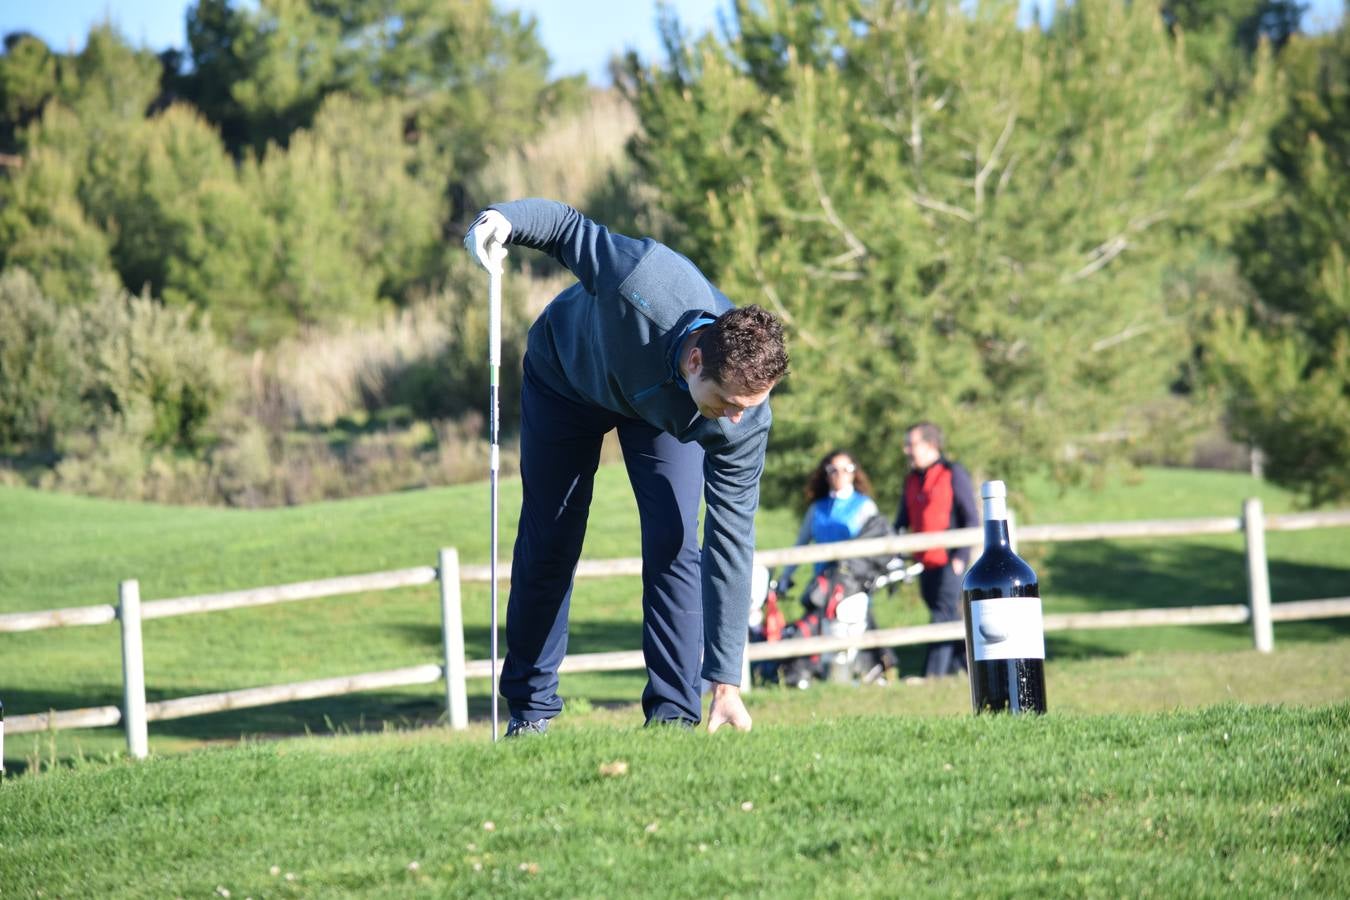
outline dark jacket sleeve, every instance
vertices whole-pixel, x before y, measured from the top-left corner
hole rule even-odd
[[[650,239],[640,240],[610,232],[608,228],[587,218],[573,208],[556,201],[533,198],[494,204],[489,207],[501,213],[512,226],[508,243],[532,248],[550,255],[574,274],[588,293],[597,296],[614,296],[621,283],[656,243]]]
[[[894,523],[894,529],[896,533],[901,533],[909,530],[910,524],[908,511],[906,503],[906,488],[910,477],[909,473],[902,480],[898,510]]]
[[[703,677],[714,682],[740,684],[743,653],[747,635],[750,595],[750,578],[755,542],[755,516],[759,501],[759,489],[772,415],[765,404],[756,411],[753,422],[742,421],[750,430],[723,445],[705,448],[704,468],[706,509],[702,558],[702,585],[704,609],[704,646]]]
[[[966,469],[960,463],[951,463],[953,502],[953,528],[979,527],[981,522],[972,480]],[[953,549],[953,555],[961,559],[963,563],[969,564],[971,547]]]

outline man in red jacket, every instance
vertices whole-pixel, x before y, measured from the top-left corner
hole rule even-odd
[[[906,477],[895,525],[897,531],[928,532],[978,526],[980,522],[972,483],[966,468],[943,457],[943,436],[939,427],[923,420],[907,430],[903,449],[912,469]],[[961,580],[969,562],[970,548],[934,548],[916,555],[925,568],[919,577],[921,593],[934,622],[961,621]],[[929,644],[924,673],[927,677],[961,673],[967,669],[964,640]]]

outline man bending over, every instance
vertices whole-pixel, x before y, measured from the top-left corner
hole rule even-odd
[[[544,251],[570,270],[579,280],[552,300],[529,330],[522,387],[521,456],[523,497],[507,612],[507,651],[499,687],[512,715],[506,736],[543,732],[562,708],[557,671],[565,653],[574,570],[580,556],[603,436],[616,428],[639,511],[643,565],[643,650],[649,678],[641,700],[647,722],[695,725],[701,721],[701,677],[714,685],[707,726],[711,733],[727,722],[740,731],[752,727],[739,690],[747,626],[755,515],[771,417],[768,394],[788,370],[781,324],[756,305],[738,309],[686,258],[653,239],[638,240],[613,233],[560,202],[531,199],[491,205],[480,214],[464,240],[469,253],[486,269],[500,267],[508,243]],[[707,504],[702,548],[697,533],[700,491]]]

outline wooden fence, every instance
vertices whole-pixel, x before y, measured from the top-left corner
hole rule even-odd
[[[454,729],[468,727],[466,679],[490,677],[490,660],[465,660],[460,587],[465,582],[488,583],[491,569],[486,565],[460,566],[456,549],[440,550],[438,565],[237,591],[141,602],[137,580],[120,582],[118,605],[101,605],[0,615],[0,633],[121,622],[124,704],[14,716],[5,723],[10,734],[60,729],[124,725],[129,753],[138,758],[148,755],[148,722],[382,689],[444,681],[448,719]],[[438,581],[442,618],[443,662],[347,676],[147,702],[145,698],[141,621],[428,584]],[[1017,529],[1018,542],[1060,542],[1244,533],[1248,592],[1247,603],[1045,615],[1046,632],[1179,625],[1251,623],[1255,648],[1265,653],[1273,649],[1273,622],[1350,616],[1350,596],[1271,604],[1264,533],[1350,526],[1350,510],[1265,516],[1259,499],[1247,499],[1240,516],[1031,526]],[[983,544],[982,527],[757,552],[756,561],[771,568],[786,564],[896,554],[910,555],[933,547],[977,547]],[[870,631],[857,636],[819,637],[747,645],[745,663],[859,648],[912,645],[964,637],[963,622],[944,623]],[[569,655],[560,666],[563,673],[633,670],[645,667],[641,650]],[[575,574],[580,578],[641,575],[640,558],[582,561]],[[502,564],[499,577],[510,579],[510,564]]]

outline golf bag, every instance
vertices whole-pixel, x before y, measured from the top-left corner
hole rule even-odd
[[[768,570],[758,566],[753,586],[750,637],[751,643],[818,636],[855,636],[876,628],[871,608],[873,595],[882,588],[913,579],[922,569],[922,564],[908,564],[899,557],[881,556],[849,559],[832,563],[814,577],[802,598],[803,616],[789,623],[781,609],[778,585],[770,580]],[[786,683],[805,689],[815,679],[845,681],[884,682],[897,663],[890,648],[849,649],[825,654],[779,660],[769,660],[756,664],[751,675],[764,683]],[[882,537],[892,533],[888,522],[878,514],[867,521],[856,539]]]

